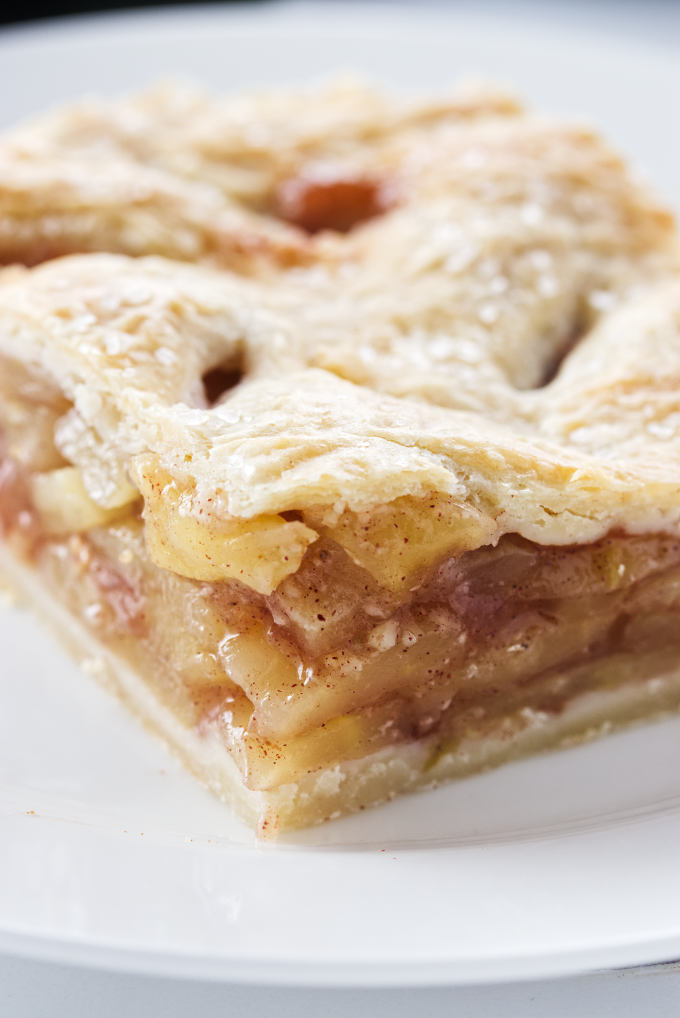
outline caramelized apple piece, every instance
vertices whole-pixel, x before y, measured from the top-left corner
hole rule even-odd
[[[317,538],[317,534],[301,522],[289,521],[278,515],[263,515],[248,520],[199,517],[192,513],[192,493],[178,488],[177,483],[161,470],[145,470],[139,477],[140,490],[144,498],[145,533],[149,552],[157,565],[186,577],[209,581],[238,579],[261,594],[270,594],[284,578],[298,569],[307,548]]]
[[[455,556],[493,541],[496,529],[495,524],[491,519],[473,508],[459,504],[452,496],[434,495],[426,500],[406,495],[386,505],[363,512],[344,511],[336,519],[328,510],[308,511],[303,514],[306,522],[341,545],[355,562],[369,572],[383,586],[392,591],[404,591],[420,579],[425,572],[446,556]]]
[[[33,474],[30,483],[31,497],[45,531],[50,534],[78,533],[97,527],[104,526],[128,514],[130,510],[129,506],[116,509],[106,509],[100,506],[91,499],[85,488],[80,471],[75,467],[63,467],[49,472]]]
[[[366,753],[370,746],[373,729],[369,719],[354,714],[334,718],[315,729],[279,744],[246,731],[236,746],[236,757],[242,769],[247,786],[254,789],[264,789],[298,781],[308,773]]]
[[[481,548],[460,559],[445,563],[439,573],[441,592],[464,582],[469,596],[499,596],[506,600],[511,591],[513,600],[532,601],[543,599],[570,598],[628,588],[650,574],[659,573],[680,561],[680,541],[671,537],[657,536],[635,536],[611,534],[592,545],[540,547],[517,536],[505,536],[496,548]]]
[[[276,622],[290,630],[304,651],[315,659],[367,633],[382,619],[388,618],[398,606],[399,598],[379,585],[371,574],[354,563],[345,551],[333,542],[322,538],[309,548],[298,571],[284,580],[267,602]]]
[[[241,687],[255,706],[272,699],[279,703],[285,704],[295,689],[304,685],[307,677],[302,663],[281,651],[267,639],[267,627],[261,623],[256,623],[244,632],[239,626],[234,630],[228,630],[219,642],[218,656],[225,672],[231,680]]]

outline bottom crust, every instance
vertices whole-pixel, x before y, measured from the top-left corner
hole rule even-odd
[[[0,545],[0,575],[17,595],[43,615],[63,645],[89,674],[115,693],[151,731],[162,737],[195,776],[228,804],[264,838],[275,837],[278,831],[306,827],[385,802],[403,793],[431,787],[454,778],[489,769],[516,758],[588,740],[635,721],[680,710],[680,668],[641,681],[634,678],[635,658],[628,661],[631,677],[611,689],[603,688],[574,697],[557,715],[525,709],[486,724],[449,747],[442,748],[435,736],[393,747],[308,775],[304,780],[266,792],[247,789],[230,754],[216,736],[203,736],[179,723],[172,713],[158,702],[140,677],[111,651],[97,642],[86,628],[47,593],[35,574]],[[594,686],[598,684],[597,663],[591,666]]]

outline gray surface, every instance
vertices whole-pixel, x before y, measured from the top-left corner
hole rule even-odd
[[[46,1018],[57,1015],[72,1018],[148,1018],[156,1014],[169,1018],[195,1012],[205,1018],[219,1014],[236,1014],[255,1018],[275,1014],[279,1018],[299,1018],[303,1015],[322,1015],[326,1018],[367,1015],[373,1018],[400,1018],[421,1013],[431,1018],[453,1014],[474,1018],[509,1018],[536,1015],[564,1018],[575,1015],[628,1018],[674,1015],[680,1003],[680,973],[676,968],[639,970],[548,982],[448,990],[414,990],[386,991],[263,989],[239,986],[204,985],[85,971],[15,959],[0,959],[0,1000],[4,1006],[3,1013],[14,1018]]]
[[[0,959],[0,1013],[5,1018],[170,1018],[192,1015],[208,1018],[222,1014],[242,1018],[317,1018],[412,1018],[421,1014],[425,1018],[570,1018],[669,1018],[680,1011],[680,972],[675,966],[613,973],[550,982],[440,990],[303,990],[211,985],[100,973],[12,959]]]
[[[465,0],[370,0],[386,7],[395,4],[404,7],[433,7],[462,13],[487,14],[502,14],[523,21],[529,16],[538,25],[563,26],[578,30],[583,26],[590,27],[600,35],[610,33],[616,39],[627,38],[680,49],[680,0],[479,0],[475,4]],[[363,0],[353,0],[359,8]]]

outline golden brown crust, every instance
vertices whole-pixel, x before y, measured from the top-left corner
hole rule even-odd
[[[0,144],[0,261],[30,264],[71,252],[115,251],[132,255],[159,254],[178,259],[216,264],[249,274],[309,260],[305,234],[280,221],[289,217],[277,205],[281,190],[303,170],[335,166],[345,173],[381,150],[386,170],[394,161],[388,154],[394,137],[420,136],[434,125],[463,122],[488,115],[510,116],[518,109],[514,100],[502,92],[481,88],[462,90],[448,102],[422,103],[395,99],[349,80],[306,92],[278,91],[224,101],[193,87],[167,85],[117,103],[84,101],[45,117],[6,136]]]
[[[355,87],[316,97],[272,97],[224,106],[176,90],[110,107],[85,107],[9,138],[0,155],[0,205],[18,257],[24,240],[7,210],[14,200],[25,222],[25,259],[45,225],[44,207],[58,194],[61,219],[51,229],[56,249],[104,247],[123,253],[78,255],[0,276],[0,355],[29,365],[73,406],[57,425],[57,444],[65,459],[79,466],[91,498],[105,507],[119,505],[158,476],[172,476],[184,515],[248,518],[322,506],[360,511],[408,495],[447,494],[484,516],[486,541],[511,530],[542,544],[592,541],[609,529],[677,531],[680,526],[677,426],[680,359],[680,262],[672,218],[632,181],[619,160],[591,132],[520,114],[512,100],[498,96],[405,107]],[[377,174],[393,192],[383,210],[345,235],[323,231],[310,238],[266,211],[282,180],[306,181],[331,160],[335,172]],[[223,258],[233,269],[182,264],[175,259],[216,261],[214,234],[223,230],[227,246],[251,231],[258,258]],[[221,366],[243,379],[210,406],[201,379]],[[105,151],[122,183],[112,192],[106,174],[90,192],[81,174]],[[127,194],[141,161],[152,181],[140,205]],[[195,237],[181,251],[179,224],[194,223]],[[69,187],[50,190],[50,172],[62,181],[73,170]],[[132,259],[128,253],[161,253],[167,257]]]

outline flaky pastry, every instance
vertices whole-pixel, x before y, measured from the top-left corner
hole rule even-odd
[[[307,824],[680,702],[676,594],[680,587],[680,389],[680,251],[673,221],[593,131],[528,114],[507,94],[477,87],[437,102],[394,100],[355,82],[313,91],[221,101],[191,89],[169,86],[118,103],[86,102],[16,131],[0,141],[0,326],[0,508],[7,570],[19,584],[59,592],[58,623],[95,648],[122,696],[179,750],[193,770],[266,832]]]

